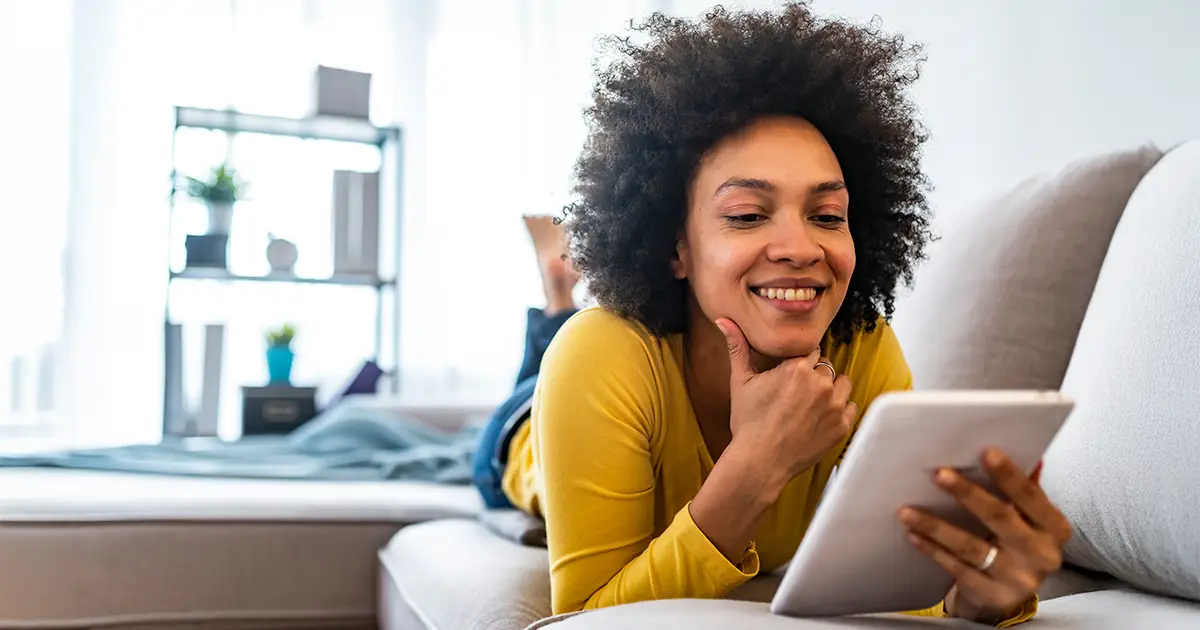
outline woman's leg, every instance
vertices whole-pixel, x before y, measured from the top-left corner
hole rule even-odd
[[[543,355],[555,333],[577,310],[572,293],[580,275],[563,259],[567,249],[565,230],[551,217],[537,217],[525,216],[524,221],[533,244],[543,285],[546,307],[542,309],[530,309],[528,315],[524,358],[515,382],[520,384],[538,373]]]
[[[578,274],[562,259],[567,246],[562,228],[549,217],[524,217],[536,252],[547,304],[546,309],[529,309],[527,317],[524,358],[517,375],[514,391],[496,410],[484,430],[472,464],[474,481],[488,507],[493,508],[511,507],[500,486],[510,440],[513,433],[528,417],[533,394],[543,355],[557,331],[576,311],[572,291],[579,278]]]

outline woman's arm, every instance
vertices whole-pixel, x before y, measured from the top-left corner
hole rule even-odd
[[[540,509],[546,520],[550,556],[553,611],[559,613],[654,599],[688,597],[719,598],[758,573],[758,558],[753,549],[742,554],[762,510],[742,512],[731,524],[746,541],[726,545],[738,548],[733,562],[698,528],[688,505],[672,516],[662,534],[655,537],[655,464],[652,460],[652,443],[660,437],[655,427],[661,412],[658,379],[647,339],[614,315],[598,310],[579,314],[559,332],[543,363],[531,427],[536,461],[542,482]],[[737,496],[741,486],[732,464],[723,464],[713,471],[705,491],[712,496]],[[736,504],[726,509],[736,513]]]
[[[691,519],[728,561],[738,563],[748,551],[754,533],[767,509],[775,503],[787,479],[783,479],[773,471],[761,469],[762,458],[739,443],[732,442],[715,464],[713,469],[690,505]]]

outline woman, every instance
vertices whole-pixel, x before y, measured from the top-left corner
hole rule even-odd
[[[919,50],[871,29],[818,18],[802,3],[770,13],[712,12],[698,23],[656,15],[643,26],[649,43],[617,42],[618,59],[599,74],[588,142],[576,168],[578,201],[568,216],[573,261],[601,306],[574,314],[558,331],[542,362],[529,422],[510,422],[501,439],[504,463],[495,467],[505,500],[546,520],[554,608],[555,613],[661,598],[724,596],[750,578],[790,560],[864,409],[882,392],[911,388],[911,374],[888,322],[898,281],[908,280],[926,241],[928,215],[918,151],[924,139],[904,90],[916,79]],[[1008,496],[996,497],[948,470],[932,479],[986,522],[995,536],[980,540],[924,512],[905,508],[896,516],[914,544],[957,578],[942,605],[914,614],[961,617],[1005,627],[1033,617],[1039,584],[1059,567],[1069,527],[1054,505],[999,452],[982,458]]]

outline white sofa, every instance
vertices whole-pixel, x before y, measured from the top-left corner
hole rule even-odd
[[[473,488],[399,481],[337,482],[196,478],[77,470],[0,468],[0,628],[135,628],[139,630],[198,630],[367,629],[376,627],[377,552],[397,530],[409,524],[438,519],[474,517],[482,503]],[[429,409],[405,407],[432,425],[446,426],[487,411],[479,408]]]
[[[903,299],[895,322],[919,388],[1060,388],[1078,399],[1079,406],[1046,457],[1042,484],[1072,521],[1076,531],[1066,553],[1070,566],[1043,587],[1039,614],[1028,627],[1096,629],[1157,628],[1172,630],[1200,628],[1200,374],[1200,338],[1195,322],[1200,313],[1200,140],[1164,151],[1151,147],[1097,157],[1023,182],[1009,193],[984,202],[934,247],[913,294]],[[385,630],[514,630],[528,626],[567,630],[693,628],[905,628],[919,625],[977,627],[966,622],[887,615],[827,620],[801,620],[770,615],[767,605],[778,576],[754,579],[728,601],[673,600],[639,603],[550,619],[546,552],[499,540],[470,519],[424,523],[400,531],[380,553],[380,621]]]
[[[977,214],[935,246],[915,293],[903,301],[895,323],[920,387],[1053,387],[1075,395],[1081,404],[1047,458],[1042,482],[1077,527],[1067,557],[1073,565],[1043,587],[1040,613],[1028,628],[1200,628],[1200,371],[1195,368],[1200,342],[1193,323],[1200,307],[1200,141],[1167,152],[1151,148],[1100,157],[1028,181],[972,210]],[[551,618],[546,551],[497,539],[474,520],[481,505],[473,489],[401,482],[333,483],[200,479],[92,472],[0,469],[0,628],[136,628],[140,630],[414,629],[627,628],[897,628],[924,625],[971,626],[963,622],[884,616],[817,621],[777,617],[766,610],[778,576],[760,577],[722,601],[674,600],[638,604]],[[442,426],[475,411],[429,418]]]

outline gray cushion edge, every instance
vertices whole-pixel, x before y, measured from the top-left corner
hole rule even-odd
[[[93,629],[132,626],[137,627],[155,624],[177,624],[184,623],[207,624],[214,622],[256,622],[260,623],[281,622],[324,622],[333,623],[349,621],[370,620],[373,616],[357,610],[335,611],[291,611],[281,610],[225,612],[208,610],[190,612],[111,615],[63,620],[36,620],[0,619],[0,628],[7,630],[42,630],[75,629],[84,628]]]
[[[584,614],[589,611],[576,611],[552,616],[535,622],[527,627],[526,630],[537,630],[548,627],[576,616]]]
[[[439,630],[437,625],[417,604],[405,588],[394,565],[387,559],[386,548],[377,551],[380,567],[380,583],[381,591],[386,589],[389,584],[396,588],[389,590],[399,596],[399,602],[404,605],[413,618],[422,625],[424,630]],[[381,607],[391,603],[391,597],[382,593],[379,600]],[[382,620],[392,618],[385,610],[381,610],[378,616],[381,621],[381,628],[384,627]],[[384,628],[384,630],[422,630],[421,628]]]

